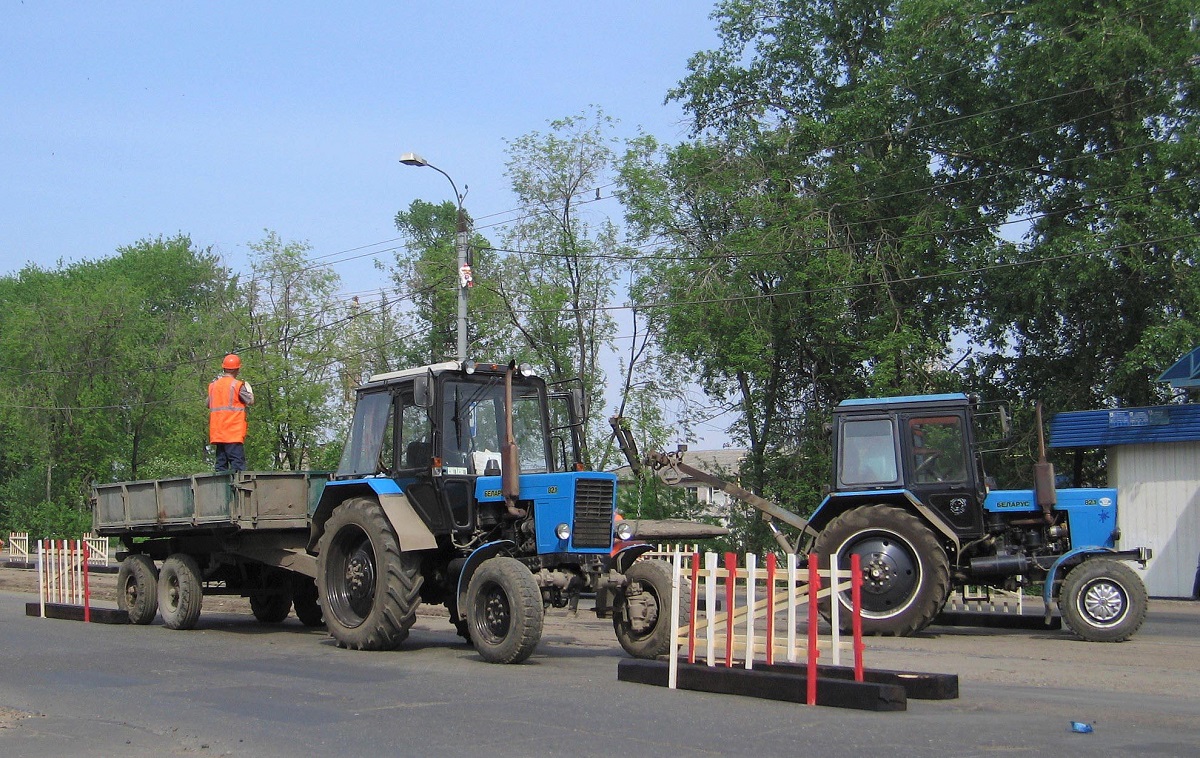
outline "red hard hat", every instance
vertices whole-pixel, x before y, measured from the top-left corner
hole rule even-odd
[[[231,370],[240,369],[241,363],[239,356],[235,354],[229,354],[225,356],[222,364],[224,369]]]

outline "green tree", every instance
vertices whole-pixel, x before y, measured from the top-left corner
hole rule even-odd
[[[251,430],[247,440],[248,458],[252,469],[254,459],[270,461],[270,468],[296,470],[313,467],[313,456],[323,442],[329,442],[330,419],[341,414],[342,389],[338,369],[343,359],[341,343],[348,317],[336,296],[340,278],[327,268],[311,264],[308,243],[283,241],[275,232],[268,231],[262,241],[250,245],[252,277],[245,287],[245,304],[252,359],[243,361],[243,376],[255,390],[255,404],[250,411]]]
[[[84,513],[92,482],[138,478],[150,460],[173,461],[193,472],[204,458],[202,366],[226,320],[234,289],[228,272],[209,251],[195,249],[190,239],[183,236],[145,240],[118,250],[114,258],[70,265],[51,272],[32,266],[0,281],[0,345],[6,357],[0,368],[0,387],[11,401],[0,409],[0,427],[20,444],[7,445],[0,455],[0,513],[45,514],[48,507]]]
[[[1200,342],[1200,276],[1196,274],[1200,195],[1195,179],[1200,158],[1200,40],[1194,3],[1099,3],[1030,2],[991,20],[998,43],[994,69],[980,76],[997,103],[1010,104],[995,131],[1005,150],[992,161],[1014,186],[1012,210],[1029,220],[1022,242],[1004,249],[996,259],[1015,264],[990,271],[981,281],[975,335],[993,349],[974,364],[982,381],[1043,401],[1054,410],[1153,404],[1168,399],[1169,389],[1155,382],[1159,372]]]
[[[614,290],[616,264],[628,256],[615,224],[605,218],[595,219],[585,208],[607,185],[615,163],[615,137],[610,136],[615,122],[598,110],[550,122],[550,133],[533,132],[509,142],[508,174],[524,213],[503,236],[508,253],[494,287],[504,300],[506,316],[524,343],[524,354],[551,381],[577,381],[583,384],[585,432],[584,464],[593,465],[592,450],[608,432],[602,423],[605,380],[600,361],[615,335],[615,322],[608,309]]]
[[[394,359],[396,368],[421,365],[457,358],[457,300],[460,283],[457,260],[457,206],[449,201],[436,205],[415,199],[407,210],[397,213],[394,224],[406,239],[405,249],[397,254],[390,270],[396,290],[395,298],[398,303],[411,303],[412,309],[403,319],[410,331],[420,331],[419,335],[404,341]],[[511,333],[501,316],[502,302],[491,285],[500,277],[497,258],[488,240],[478,233],[468,236],[468,258],[474,282],[484,285],[468,287],[468,357],[478,360],[502,360],[512,352]],[[468,229],[472,225],[467,214]]]

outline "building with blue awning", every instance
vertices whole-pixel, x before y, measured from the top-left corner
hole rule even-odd
[[[1102,449],[1107,455],[1108,485],[1118,490],[1118,523],[1122,547],[1150,546],[1155,555],[1142,573],[1151,596],[1181,598],[1196,597],[1200,586],[1200,404],[1174,404],[1161,406],[1058,413],[1051,419],[1049,444],[1050,448],[1083,450]],[[1183,358],[1163,374],[1162,380],[1179,389],[1200,388],[1200,347]]]

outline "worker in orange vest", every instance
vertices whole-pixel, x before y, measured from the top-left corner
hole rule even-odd
[[[223,374],[209,384],[208,397],[210,441],[216,448],[216,473],[245,470],[244,442],[247,430],[246,408],[254,403],[253,391],[249,383],[236,379],[242,364],[237,354],[228,354],[223,361]]]

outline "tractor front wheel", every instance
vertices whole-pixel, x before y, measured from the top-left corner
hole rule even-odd
[[[488,559],[482,563],[471,578],[466,595],[467,624],[471,641],[483,659],[493,663],[518,663],[527,659],[534,651],[541,638],[544,620],[544,609],[541,593],[528,567],[511,557],[501,556]]]
[[[1063,582],[1058,601],[1060,612],[1067,625],[1074,634],[1085,640],[1095,642],[1118,642],[1127,640],[1140,628],[1146,617],[1148,602],[1146,589],[1140,577],[1125,563],[1108,558],[1092,558],[1071,569]]]

